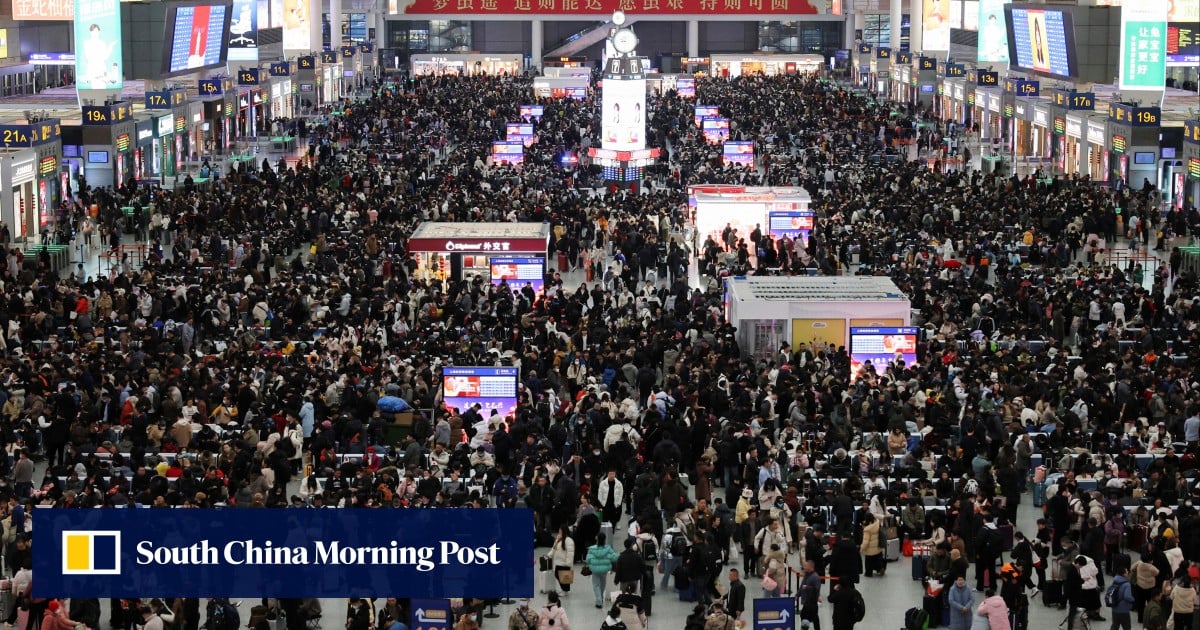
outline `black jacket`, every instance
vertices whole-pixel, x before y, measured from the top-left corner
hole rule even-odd
[[[739,580],[730,584],[727,596],[727,603],[726,607],[729,612],[735,616],[738,616],[745,611],[745,604],[746,588],[744,582]]]
[[[634,549],[627,549],[620,554],[614,565],[614,581],[619,584],[623,582],[635,582],[641,580],[645,564],[640,554]]]

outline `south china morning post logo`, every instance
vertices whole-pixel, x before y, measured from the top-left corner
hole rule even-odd
[[[432,599],[466,595],[485,599],[532,596],[533,583],[532,513],[525,509],[401,510],[175,510],[77,510],[45,509],[44,530],[47,544],[34,546],[34,569],[41,576],[33,588],[37,597],[131,597],[143,595],[163,583],[179,584],[187,590],[183,597],[242,597],[246,588],[270,597],[309,597],[382,596],[404,590],[415,597]]]
[[[61,535],[61,563],[63,575],[121,575],[121,531],[96,531],[64,530]]]

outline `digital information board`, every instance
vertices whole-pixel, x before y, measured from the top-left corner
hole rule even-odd
[[[541,294],[544,288],[545,258],[541,257],[492,257],[489,262],[490,266],[490,277],[493,285],[498,285],[503,281],[507,282],[509,289],[513,291],[519,291],[527,285],[531,286],[536,294]]]
[[[851,377],[856,379],[860,369],[867,363],[872,363],[877,374],[882,374],[890,362],[894,361],[899,353],[907,366],[917,361],[917,343],[919,331],[918,327],[891,327],[861,328],[851,327],[850,334]]]
[[[494,409],[502,417],[514,416],[516,412],[519,369],[514,367],[444,367],[442,371],[443,385],[443,402],[447,409],[463,411],[477,403],[481,405],[481,414],[486,420]]]

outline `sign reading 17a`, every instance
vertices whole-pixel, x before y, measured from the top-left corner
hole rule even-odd
[[[162,95],[158,94],[152,94],[148,96],[148,101],[151,106],[160,105],[168,105],[168,101],[166,97]]]

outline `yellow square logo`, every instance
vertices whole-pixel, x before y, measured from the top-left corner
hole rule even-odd
[[[120,543],[121,535],[120,531],[102,530],[92,531],[66,530],[62,532],[62,575],[117,575],[121,573]]]

